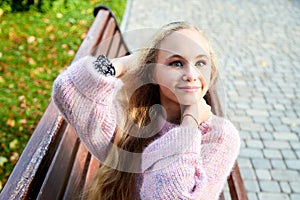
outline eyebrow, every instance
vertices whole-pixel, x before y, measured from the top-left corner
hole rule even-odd
[[[170,56],[166,59],[168,60],[173,58],[177,58],[178,56],[178,58],[185,59],[184,57],[178,54],[174,54]],[[208,59],[209,61],[209,59],[208,55],[202,54],[201,55],[197,55],[195,58],[199,59],[197,58],[203,58],[204,57]]]

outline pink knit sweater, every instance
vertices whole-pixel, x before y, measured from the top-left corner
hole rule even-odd
[[[145,148],[142,155],[141,173],[137,177],[136,192],[137,190],[141,199],[198,199],[213,200],[218,198],[234,163],[237,158],[240,146],[240,140],[238,132],[231,122],[217,116],[213,116],[212,118],[201,124],[200,128],[185,127],[164,121],[164,125],[160,133],[161,136]],[[86,57],[74,63],[59,75],[54,83],[52,96],[56,105],[66,119],[75,129],[80,138],[85,144],[91,153],[97,157],[100,161],[104,160],[107,154],[108,145],[111,141],[115,130],[120,119],[121,108],[115,98],[118,90],[124,85],[121,80],[114,77],[106,77],[96,72],[92,65],[95,58],[91,57]]]

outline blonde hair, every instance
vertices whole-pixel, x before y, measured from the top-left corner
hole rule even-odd
[[[155,128],[158,122],[156,120],[162,111],[159,109],[152,109],[155,104],[160,104],[159,85],[151,83],[151,77],[156,60],[160,43],[169,35],[174,32],[183,29],[193,29],[204,35],[197,27],[185,22],[173,22],[162,27],[145,48],[140,51],[136,61],[122,79],[125,84],[118,96],[122,98],[119,100],[123,108],[122,122],[117,129],[113,147],[111,149],[104,164],[99,168],[87,193],[87,199],[117,200],[126,199],[133,199],[135,188],[135,180],[141,160],[140,154],[142,153],[144,148],[157,138],[157,133]],[[211,59],[212,68],[211,83],[214,82],[217,75],[217,68],[214,54],[210,46],[209,52]],[[125,156],[118,153],[118,148],[130,152],[137,154],[125,154]],[[140,86],[135,90],[135,86]]]

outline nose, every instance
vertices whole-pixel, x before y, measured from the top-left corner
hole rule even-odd
[[[189,64],[189,65],[184,72],[183,77],[182,77],[184,81],[192,82],[197,80],[198,76],[199,76],[199,72],[198,71],[193,65]]]

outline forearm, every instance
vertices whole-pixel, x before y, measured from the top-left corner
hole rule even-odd
[[[116,104],[114,103],[115,95],[122,85],[121,81],[113,77],[106,77],[98,73],[93,67],[92,62],[97,59],[89,56],[74,63],[59,75],[54,82],[52,96],[54,102],[67,121],[74,127],[78,135],[95,155],[99,152],[99,156],[109,143],[112,137],[116,127]]]

